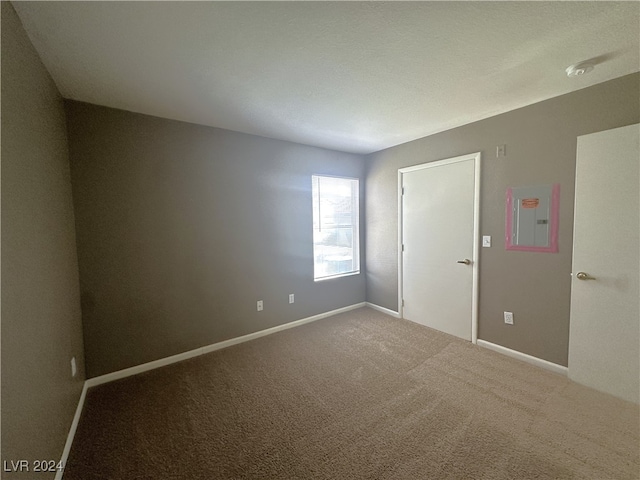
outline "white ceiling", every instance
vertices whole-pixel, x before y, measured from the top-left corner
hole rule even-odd
[[[31,39],[64,98],[355,153],[369,153],[553,97],[640,70],[640,2],[119,2],[12,2]],[[595,57],[597,65],[592,73],[572,80],[565,75],[566,66]]]

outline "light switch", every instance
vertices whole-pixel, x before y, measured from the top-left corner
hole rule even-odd
[[[483,236],[482,239],[482,246],[485,247],[491,247],[491,236]]]

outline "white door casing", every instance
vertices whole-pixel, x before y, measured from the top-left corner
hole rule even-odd
[[[481,157],[480,152],[406,168],[398,170],[399,240],[399,312],[402,317],[476,343],[477,337],[480,171]],[[469,261],[468,265],[460,262]]]
[[[578,137],[577,152],[573,260],[568,371],[569,378],[575,381],[635,403],[640,403],[640,307],[639,303],[640,249],[640,178],[639,174],[640,152],[640,125],[629,126]]]

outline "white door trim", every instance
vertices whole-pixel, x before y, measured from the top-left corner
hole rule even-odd
[[[402,231],[403,233],[402,196],[403,174],[413,171],[445,165],[470,160],[474,160],[474,210],[472,270],[472,343],[477,344],[478,318],[479,248],[480,242],[480,231],[479,227],[480,213],[480,183],[481,161],[481,152],[477,152],[460,156],[403,168],[398,170],[398,310],[400,318],[404,318],[404,311],[402,303],[403,293],[403,254],[402,250],[403,240]]]

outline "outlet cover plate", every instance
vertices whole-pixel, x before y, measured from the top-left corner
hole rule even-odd
[[[506,324],[513,325],[514,321],[513,312],[506,312],[505,310],[504,315],[504,321]]]

